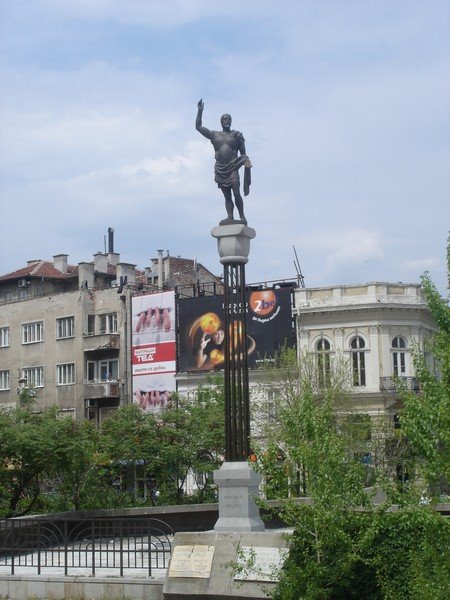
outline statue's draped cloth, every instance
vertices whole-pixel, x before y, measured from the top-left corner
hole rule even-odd
[[[244,176],[244,195],[248,196],[251,182],[251,166],[250,159],[245,154],[238,157],[227,163],[223,163],[216,161],[214,170],[215,172],[215,181],[219,187],[231,187],[233,183],[239,184],[239,178],[238,169],[245,165]]]

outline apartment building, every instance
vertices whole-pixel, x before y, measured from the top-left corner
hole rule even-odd
[[[21,387],[26,386],[32,389],[35,396],[37,410],[56,405],[65,413],[77,419],[89,418],[100,422],[119,406],[132,402],[130,340],[131,298],[135,295],[163,289],[179,289],[183,295],[191,295],[204,289],[221,289],[221,281],[194,259],[185,259],[158,251],[158,257],[150,261],[150,266],[139,271],[134,264],[121,262],[119,254],[110,248],[109,252],[95,254],[93,261],[70,265],[66,254],[55,255],[52,261],[30,260],[25,267],[0,277],[0,406],[15,406]]]

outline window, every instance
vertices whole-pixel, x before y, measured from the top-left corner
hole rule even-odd
[[[87,361],[87,381],[98,381],[102,382],[111,381],[117,381],[119,368],[118,363],[118,359],[105,359],[97,361]]]
[[[22,344],[34,343],[43,341],[43,321],[28,323],[22,325]]]
[[[0,347],[5,347],[9,346],[9,327],[4,327],[0,328]]]
[[[95,315],[91,314],[89,314],[88,317],[88,335],[94,335],[95,333]]]
[[[352,380],[354,386],[366,386],[365,352],[364,354],[365,343],[362,337],[356,335],[351,341],[350,345],[351,349],[352,371]]]
[[[75,383],[75,363],[67,363],[65,364],[60,364],[56,366],[57,370],[57,385],[66,385]]]
[[[10,290],[2,290],[0,293],[0,302],[10,302],[12,299],[12,295]]]
[[[316,345],[317,360],[318,378],[318,382],[320,387],[324,387],[330,383],[330,369],[331,365],[330,360],[330,352],[331,348],[330,343],[327,339],[321,338]]]
[[[57,339],[63,339],[67,338],[74,337],[74,316],[70,317],[60,318],[56,320],[56,335]]]
[[[117,313],[109,313],[107,314],[99,315],[99,333],[117,333]]]
[[[400,336],[393,337],[391,352],[392,350],[393,369],[393,373],[399,376],[404,376],[406,373],[406,355],[405,351],[406,347],[406,342],[404,338]]]
[[[28,386],[37,387],[44,387],[43,370],[43,366],[38,367],[28,367],[22,369],[22,377],[26,379]]]
[[[10,371],[8,370],[3,370],[1,371],[0,372],[0,390],[9,390],[10,388]]]

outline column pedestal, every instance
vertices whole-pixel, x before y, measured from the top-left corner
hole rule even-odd
[[[214,527],[214,532],[243,532],[264,531],[265,527],[259,513],[259,509],[254,498],[259,496],[259,487],[261,480],[261,475],[252,469],[247,462],[224,462],[220,469],[214,471],[214,480],[219,492],[219,518]]]

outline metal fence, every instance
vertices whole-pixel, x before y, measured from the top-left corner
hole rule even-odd
[[[380,377],[380,390],[388,392],[397,392],[399,387],[399,382],[409,391],[420,392],[420,385],[418,379],[415,377],[409,377],[401,376],[397,377],[391,376],[393,377]]]
[[[0,567],[8,567],[13,576],[17,567],[36,567],[38,575],[46,568],[62,568],[65,576],[77,569],[88,570],[93,577],[98,569],[116,569],[122,577],[125,569],[145,569],[150,577],[155,569],[166,569],[171,552],[171,543],[173,531],[169,525],[157,519],[149,518],[138,518],[130,519],[118,518],[75,520],[62,519],[54,520],[26,518],[22,519],[11,519],[0,522]]]

